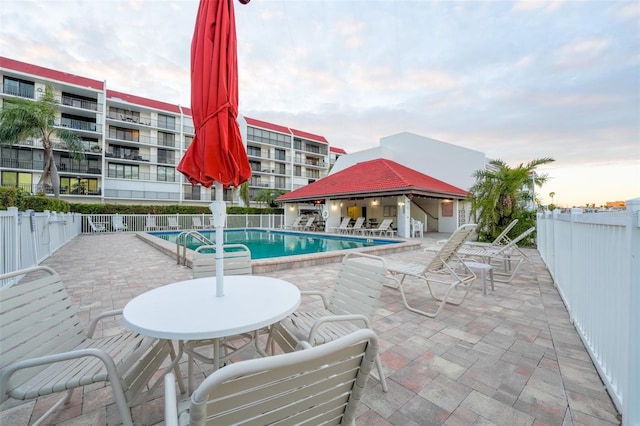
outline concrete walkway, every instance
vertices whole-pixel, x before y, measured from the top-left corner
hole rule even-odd
[[[589,357],[573,327],[549,275],[536,250],[527,250],[531,263],[525,265],[512,284],[496,283],[496,289],[484,297],[478,282],[462,307],[447,306],[435,320],[405,310],[399,291],[385,287],[377,314],[374,319],[374,328],[381,340],[381,358],[388,378],[389,392],[383,393],[377,380],[371,379],[358,418],[358,425],[459,425],[482,424],[513,425],[596,425],[619,424],[618,415]],[[60,273],[84,321],[103,311],[122,307],[135,296],[162,285],[191,278],[191,271],[139,240],[132,234],[82,235],[63,247],[44,263]],[[120,420],[108,385],[85,386],[84,392],[76,391],[70,403],[49,420],[51,425],[118,425]],[[337,275],[338,263],[265,274],[292,282],[304,290],[329,288]],[[21,402],[10,400],[0,406],[0,425],[28,425],[57,399],[44,396],[36,401]],[[432,310],[433,302],[418,281],[407,279],[406,285],[412,305]],[[163,392],[161,387],[147,406],[150,424],[163,425]],[[423,263],[427,255],[421,250],[392,254],[387,257]],[[101,332],[106,335],[124,331],[121,322],[107,322]],[[211,372],[210,366],[200,365],[198,382]],[[440,234],[430,234],[422,241],[425,246],[444,236]],[[133,410],[134,420],[140,420],[140,412],[138,406]],[[172,315],[189,315],[178,311]],[[186,374],[186,364],[180,365]]]

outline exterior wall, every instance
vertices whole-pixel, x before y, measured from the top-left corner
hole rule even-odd
[[[381,138],[379,147],[348,154],[339,157],[331,171],[333,173],[347,168],[357,163],[380,158],[384,158],[395,161],[407,167],[465,190],[469,189],[475,181],[472,175],[476,170],[484,170],[486,158],[484,153],[407,132]]]

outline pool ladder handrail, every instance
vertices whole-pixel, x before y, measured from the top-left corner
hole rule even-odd
[[[186,261],[187,245],[189,235],[195,240],[205,245],[210,245],[215,246],[215,243],[213,242],[196,230],[188,230],[180,233],[176,239],[176,252],[177,262],[179,266],[181,264],[186,266],[187,262]],[[183,247],[182,257],[180,254],[181,242],[182,240],[182,249]]]

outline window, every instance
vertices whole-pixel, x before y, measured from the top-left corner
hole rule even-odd
[[[122,128],[121,127],[109,126],[109,138],[130,141],[139,142],[139,130]]]
[[[301,166],[294,166],[294,175],[297,176],[302,176],[302,171]]]
[[[92,179],[72,177],[62,177],[60,180],[61,193],[64,194],[91,195],[96,195],[99,193],[98,188],[98,179]]]
[[[139,179],[139,167],[136,165],[109,163],[108,168],[108,177],[113,178],[135,179]]]
[[[116,158],[131,159],[139,159],[139,148],[133,148],[126,146],[116,145],[112,144],[110,147],[110,152],[111,156]]]
[[[247,152],[248,156],[261,157],[261,150],[259,147],[249,146],[247,148]]]
[[[175,182],[175,168],[172,167],[158,166],[157,171],[157,181]]]
[[[276,167],[275,172],[279,174],[286,174],[286,165],[281,163],[276,163]]]
[[[286,153],[285,150],[277,149],[275,151],[275,158],[276,160],[285,161],[286,157]]]
[[[175,125],[175,117],[161,114],[158,114],[158,127],[168,129],[175,130],[176,126]]]
[[[286,178],[282,177],[276,177],[275,180],[275,187],[279,189],[283,189],[286,188]]]
[[[249,163],[252,171],[256,171],[260,172],[261,170],[261,161],[249,160]]]
[[[61,104],[68,105],[77,108],[87,109],[97,111],[97,100],[95,99],[79,95],[62,92]]]
[[[158,131],[158,145],[164,146],[175,147],[175,134]]]
[[[110,105],[108,117],[112,119],[116,119],[124,121],[139,123],[140,121],[140,112],[128,110],[111,106]]]
[[[253,141],[276,146],[289,147],[291,146],[290,137],[289,135],[256,128],[249,126],[247,128],[247,138]]]
[[[174,164],[174,157],[175,159],[174,151],[170,150],[160,149],[158,149],[158,160],[157,158],[158,163],[173,164]]]
[[[189,147],[192,142],[193,138],[192,136],[186,136],[185,134],[185,142],[184,147],[185,149]]]
[[[28,81],[6,77],[4,77],[3,82],[3,92],[11,95],[18,96],[26,98],[34,99],[34,83]]]
[[[185,200],[200,200],[201,198],[201,186],[199,185],[190,185],[184,187],[184,196]]]
[[[32,193],[32,176],[30,173],[26,173],[9,171],[2,171],[1,180],[1,185],[9,187],[17,187],[27,192]]]

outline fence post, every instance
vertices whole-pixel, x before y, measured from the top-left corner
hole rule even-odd
[[[629,351],[627,359],[628,365],[628,379],[626,389],[624,389],[623,412],[623,423],[627,425],[640,425],[640,380],[640,328],[640,198],[636,198],[626,201],[627,217],[627,237],[626,241],[629,257],[628,279],[629,285],[629,320],[628,335]]]

